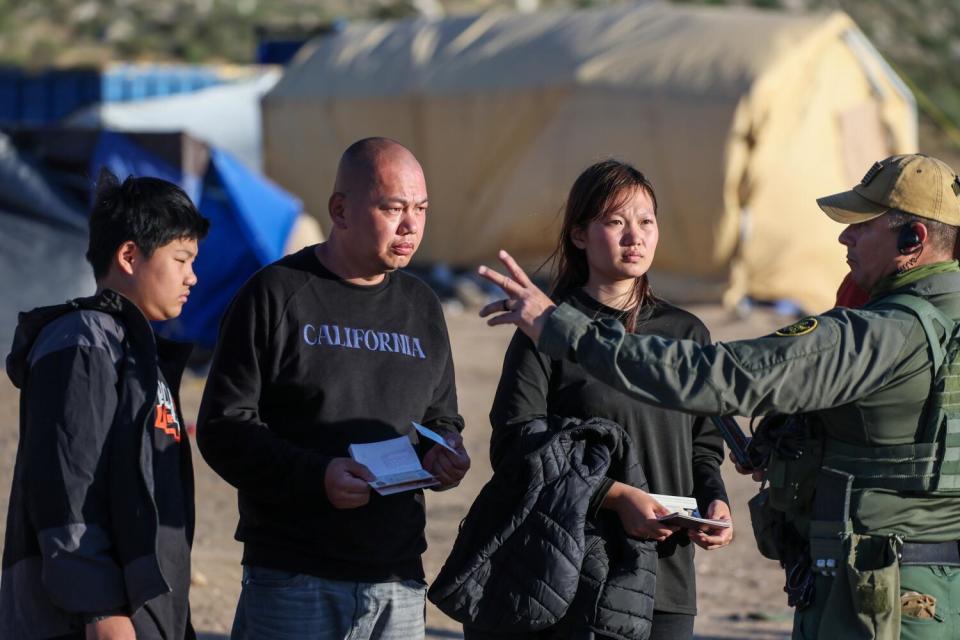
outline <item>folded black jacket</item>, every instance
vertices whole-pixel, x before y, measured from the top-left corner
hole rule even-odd
[[[473,630],[515,633],[557,627],[569,629],[568,638],[592,632],[610,637],[635,640],[648,638],[653,608],[656,562],[655,542],[627,538],[615,513],[601,510],[591,514],[591,500],[608,477],[646,490],[647,484],[628,436],[615,422],[594,418],[585,421],[552,417],[548,421],[534,420],[520,428],[516,446],[511,448],[490,481],[483,488],[465,518],[450,555],[427,596],[446,614]]]

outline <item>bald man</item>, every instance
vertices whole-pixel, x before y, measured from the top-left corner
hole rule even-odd
[[[458,413],[451,350],[439,300],[425,284],[398,269],[407,265],[422,241],[428,201],[423,171],[413,154],[397,141],[371,137],[352,144],[342,156],[329,206],[332,228],[327,241],[281,259],[254,275],[236,296],[226,314],[201,405],[197,434],[198,447],[211,467],[238,490],[240,518],[236,536],[243,544],[244,578],[231,638],[279,638],[408,640],[423,637],[425,584],[421,556],[426,547],[424,497],[420,489],[383,496],[370,490],[371,472],[348,456],[348,446],[406,436],[413,442],[424,466],[447,488],[458,484],[471,464],[459,435],[464,422]],[[417,437],[411,422],[417,421],[442,435],[453,451]]]

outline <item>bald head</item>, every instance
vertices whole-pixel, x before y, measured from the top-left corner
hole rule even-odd
[[[349,146],[342,155],[339,163],[333,191],[345,194],[364,192],[382,182],[384,170],[396,169],[413,170],[422,174],[422,168],[412,152],[400,143],[386,137],[370,137],[358,141]]]
[[[386,272],[406,266],[419,246],[423,233],[428,203],[426,185],[422,169],[411,151],[398,142],[385,138],[375,137],[361,140],[351,145],[343,154],[339,164],[333,193],[329,199],[328,208],[333,223],[328,240],[320,254],[329,268],[342,277],[349,274],[369,283],[378,281]]]

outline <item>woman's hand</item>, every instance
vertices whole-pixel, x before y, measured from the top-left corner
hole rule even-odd
[[[614,482],[610,488],[602,503],[603,508],[614,510],[618,514],[625,532],[630,538],[651,539],[661,542],[674,533],[678,528],[665,525],[657,520],[658,516],[670,514],[669,511],[646,492],[620,482]]]
[[[549,315],[557,308],[552,300],[530,281],[526,274],[506,251],[501,250],[498,256],[510,274],[510,278],[484,266],[480,266],[478,270],[479,275],[500,287],[508,297],[486,305],[480,311],[480,316],[484,317],[496,314],[488,320],[488,326],[513,323],[536,343]]]
[[[704,517],[708,519],[731,521],[731,526],[726,528],[716,527],[707,527],[703,530],[688,530],[689,537],[697,545],[707,550],[714,550],[730,544],[734,536],[730,509],[726,502],[719,500],[714,500],[710,504]]]

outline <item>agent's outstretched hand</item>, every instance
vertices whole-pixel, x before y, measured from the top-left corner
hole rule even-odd
[[[479,313],[481,317],[493,316],[486,322],[491,326],[502,324],[514,324],[536,343],[549,315],[557,308],[552,300],[532,282],[526,274],[506,251],[502,250],[497,255],[510,275],[503,275],[485,266],[479,266],[478,274],[498,286],[506,293],[507,297],[484,306]]]
[[[762,469],[750,469],[742,467],[737,461],[732,452],[728,453],[728,457],[733,464],[737,472],[743,475],[750,475],[755,482],[763,482],[765,475],[765,471]]]

